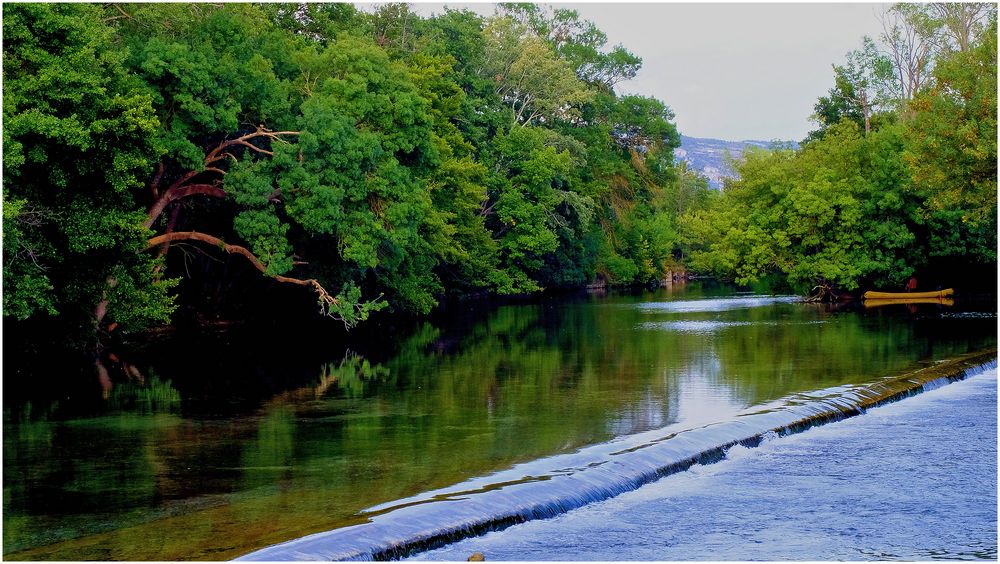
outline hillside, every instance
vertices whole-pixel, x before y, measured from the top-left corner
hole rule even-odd
[[[747,146],[755,146],[767,148],[775,143],[783,143],[779,141],[759,141],[755,140],[733,141],[705,138],[690,137],[681,135],[681,147],[675,151],[675,158],[688,162],[688,167],[699,172],[708,178],[710,187],[718,190],[722,188],[723,178],[735,175],[726,163],[727,155],[735,159],[740,157]]]

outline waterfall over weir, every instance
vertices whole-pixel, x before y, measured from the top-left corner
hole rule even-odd
[[[381,560],[399,558],[464,538],[534,519],[548,518],[593,502],[607,499],[693,466],[722,460],[733,445],[757,446],[769,435],[786,435],[862,413],[869,408],[910,396],[997,367],[996,350],[959,358],[898,377],[860,386],[842,386],[794,395],[762,406],[755,406],[727,420],[694,428],[670,426],[582,449],[574,453],[555,456],[515,466],[509,470],[368,509],[368,523],[307,536],[244,555],[240,560]]]

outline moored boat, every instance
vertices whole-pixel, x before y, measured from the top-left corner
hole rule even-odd
[[[865,308],[871,308],[890,305],[890,306],[909,305],[934,304],[946,306],[954,306],[954,299],[950,298],[938,297],[940,298],[910,298],[888,299],[866,299],[862,302]]]
[[[942,298],[954,295],[954,290],[950,288],[948,289],[926,292],[887,292],[867,291],[863,294],[863,298],[867,300],[871,299],[892,300],[904,300],[928,298]]]

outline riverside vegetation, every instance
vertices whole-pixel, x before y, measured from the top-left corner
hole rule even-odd
[[[897,5],[886,12],[882,48],[868,38],[834,72],[834,88],[815,105],[818,128],[798,149],[749,150],[734,166],[738,176],[718,192],[673,159],[680,140],[670,108],[657,98],[617,93],[616,85],[635,76],[642,61],[571,10],[505,3],[489,18],[458,9],[423,18],[402,4],[381,5],[369,13],[344,4],[4,4],[3,312],[6,321],[58,324],[95,342],[114,331],[126,334],[169,322],[180,305],[226,318],[299,293],[325,314],[353,327],[378,309],[425,314],[450,295],[529,293],[601,282],[613,285],[650,284],[678,267],[747,283],[769,278],[801,293],[817,285],[846,290],[877,286],[899,287],[908,276],[947,269],[950,275],[996,273],[996,8],[988,4]]]

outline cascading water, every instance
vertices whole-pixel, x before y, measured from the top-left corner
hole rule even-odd
[[[399,558],[464,538],[530,520],[548,518],[594,502],[611,498],[692,466],[719,461],[732,446],[755,447],[769,434],[785,435],[861,413],[868,409],[997,367],[994,351],[945,362],[907,375],[862,386],[841,386],[797,395],[746,410],[729,419],[693,428],[675,425],[619,439],[566,454],[517,465],[512,469],[366,510],[367,523],[308,536],[244,555],[240,560],[375,560]]]

